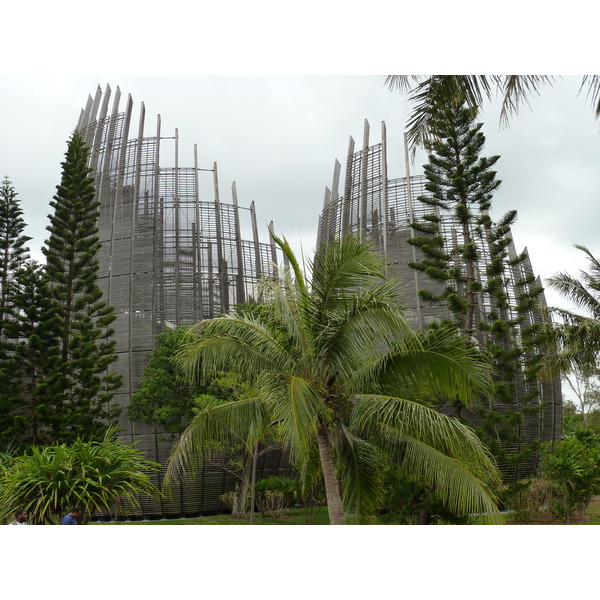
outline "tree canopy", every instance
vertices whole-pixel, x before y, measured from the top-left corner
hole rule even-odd
[[[257,396],[225,404],[209,418],[195,417],[172,451],[167,476],[175,474],[178,467],[192,464],[203,447],[202,438],[224,436],[253,424],[257,436],[272,422],[277,422],[285,445],[302,478],[317,459],[324,479],[331,524],[372,515],[382,503],[382,476],[385,462],[395,460],[403,472],[420,476],[439,494],[443,502],[457,512],[484,513],[489,520],[498,521],[494,490],[500,474],[485,448],[470,428],[428,406],[438,395],[452,393],[468,404],[492,389],[487,365],[453,333],[443,330],[413,333],[399,307],[395,281],[386,279],[382,259],[369,245],[350,236],[318,250],[306,276],[285,239],[274,238],[291,264],[282,281],[273,281],[270,290],[273,307],[273,317],[227,315],[199,323],[197,332],[181,350],[179,362],[190,378],[205,377],[227,366],[252,383]]]

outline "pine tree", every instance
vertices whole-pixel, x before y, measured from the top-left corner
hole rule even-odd
[[[530,315],[542,288],[533,285],[533,276],[517,280],[514,291],[516,307],[511,311],[507,269],[515,268],[527,258],[524,254],[511,258],[507,250],[511,244],[510,229],[517,216],[516,211],[509,211],[496,223],[489,216],[493,194],[501,183],[492,168],[500,157],[480,157],[485,141],[480,124],[475,124],[473,111],[467,108],[448,108],[432,123],[436,138],[428,143],[429,161],[424,167],[429,195],[417,198],[425,205],[431,207],[432,211],[411,225],[416,235],[408,242],[420,248],[422,260],[410,263],[411,267],[425,273],[435,284],[432,289],[419,291],[420,297],[426,302],[446,305],[452,317],[451,324],[488,356],[495,372],[495,389],[491,408],[483,405],[475,411],[480,420],[479,432],[501,462],[515,464],[535,452],[535,444],[523,444],[519,433],[525,412],[541,410],[535,401],[539,393],[536,379],[543,355],[540,351],[545,341],[544,329],[531,322]],[[513,405],[515,409],[508,411],[496,411],[494,404]],[[454,403],[454,414],[460,417],[462,410],[460,403]]]
[[[51,296],[46,275],[42,266],[33,261],[28,261],[15,275],[14,287],[11,291],[12,307],[10,318],[5,325],[6,338],[12,343],[12,350],[6,361],[7,373],[7,385],[2,396],[6,410],[2,412],[1,436],[6,446],[22,451],[29,446],[51,443],[52,439],[47,425],[53,418],[53,409],[62,397],[58,338],[59,326],[58,309]]]
[[[481,130],[482,124],[473,125],[473,114],[471,110],[465,108],[458,110],[446,109],[442,118],[436,120],[433,124],[437,140],[428,144],[430,162],[423,167],[428,181],[425,188],[431,195],[418,197],[419,201],[433,208],[434,212],[426,217],[424,224],[416,223],[412,225],[418,235],[408,242],[420,248],[426,258],[422,261],[411,263],[412,267],[425,272],[430,278],[444,286],[439,294],[420,290],[420,296],[430,302],[445,301],[453,314],[457,325],[468,338],[474,336],[477,319],[477,295],[481,290],[481,283],[477,274],[477,266],[481,258],[481,248],[476,241],[477,230],[491,205],[492,194],[501,183],[491,169],[500,156],[485,158],[479,156],[486,140]],[[447,214],[451,214],[458,227],[461,238],[454,241],[442,229],[440,210]]]
[[[16,193],[9,179],[5,177],[0,188],[0,325],[5,321],[5,312],[10,301],[8,293],[8,288],[14,274],[29,257],[29,249],[26,245],[31,238],[23,234],[26,224],[22,217],[23,213]]]
[[[15,284],[15,274],[27,258],[29,250],[26,244],[31,238],[24,235],[25,223],[22,217],[23,213],[16,192],[9,179],[5,177],[0,187],[0,449],[15,448],[14,412],[20,404],[18,392],[19,381],[13,358],[16,341],[5,331],[11,323],[14,302],[13,295],[18,288]]]
[[[52,297],[58,309],[59,323],[60,375],[62,396],[54,408],[50,426],[54,439],[61,442],[74,439],[78,436],[100,438],[103,434],[107,425],[117,414],[110,404],[112,393],[120,384],[120,377],[108,372],[108,367],[116,358],[110,325],[115,318],[113,310],[102,301],[102,293],[97,284],[98,265],[96,255],[100,247],[97,225],[99,213],[99,203],[96,198],[93,178],[89,176],[91,170],[87,165],[90,150],[77,130],[71,137],[62,167],[62,178],[51,205],[54,210],[47,228],[50,234],[43,250],[47,260],[46,269]]]

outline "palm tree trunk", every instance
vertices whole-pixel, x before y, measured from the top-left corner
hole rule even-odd
[[[339,488],[332,456],[332,451],[331,444],[326,426],[324,424],[320,426],[317,438],[318,440],[319,452],[325,487],[330,524],[333,525],[344,525],[346,522]]]
[[[431,524],[430,496],[430,494],[426,493],[423,503],[423,505],[420,510],[418,516],[418,521],[417,521],[419,525],[427,525]]]

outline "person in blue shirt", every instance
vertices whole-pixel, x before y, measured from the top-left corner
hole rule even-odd
[[[78,506],[73,508],[69,513],[65,515],[61,521],[60,525],[78,525],[77,518],[81,517],[84,511],[83,507]]]

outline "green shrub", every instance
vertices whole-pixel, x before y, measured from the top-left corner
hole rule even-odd
[[[384,508],[379,518],[383,523],[406,524],[467,524],[472,518],[468,515],[453,514],[441,500],[438,494],[432,492],[424,482],[419,477],[407,477],[403,475],[394,467],[389,467],[384,476],[385,493],[384,500]]]
[[[299,490],[299,484],[298,480],[287,477],[277,476],[271,476],[269,477],[258,480],[255,485],[255,489],[256,493],[261,493],[267,491],[280,491],[292,494],[297,494]]]
[[[536,521],[544,523],[549,523],[554,520],[555,512],[554,505],[558,490],[556,486],[553,482],[544,479],[536,478],[531,478],[520,482],[512,488],[506,500],[506,505],[511,514],[511,520],[515,523],[526,523]]]
[[[544,456],[542,463],[544,476],[555,484],[560,491],[560,497],[555,506],[557,514],[567,523],[570,517],[577,511],[582,522],[592,496],[600,492],[600,444],[598,436],[592,433],[588,435],[585,431],[578,431],[574,436],[559,443],[552,452]]]
[[[88,442],[78,439],[72,445],[56,444],[45,447],[32,447],[29,454],[14,458],[9,469],[0,474],[0,522],[7,522],[16,508],[27,509],[30,524],[55,524],[59,519],[76,505],[80,505],[86,509],[83,522],[87,522],[95,511],[106,510],[125,497],[135,505],[139,504],[138,494],[146,494],[157,497],[160,493],[144,471],[158,470],[159,465],[144,459],[133,445],[124,445],[114,438],[115,428],[110,428],[102,442]]]
[[[274,517],[281,516],[296,500],[299,497],[300,487],[298,480],[286,477],[272,476],[259,480],[255,485],[255,497],[257,507],[263,517],[267,515]]]
[[[219,496],[220,499],[226,507],[230,510],[232,510],[234,501],[235,492],[233,491],[229,491]]]

